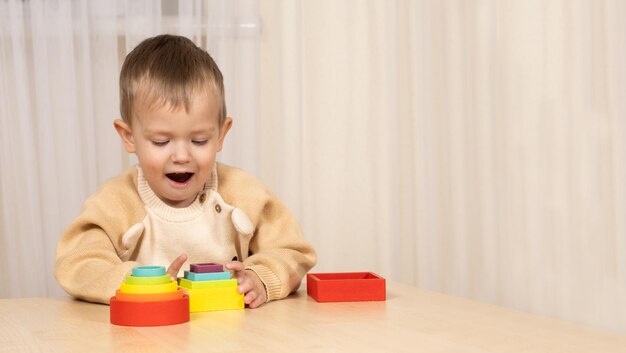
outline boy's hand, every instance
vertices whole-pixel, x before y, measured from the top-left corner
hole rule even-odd
[[[167,270],[167,272],[173,280],[176,280],[179,271],[187,259],[187,255],[186,254],[182,254],[174,260],[170,265]]]
[[[245,266],[240,261],[232,261],[225,264],[225,268],[233,272],[233,277],[237,278],[239,286],[238,291],[244,294],[244,303],[253,309],[259,307],[267,301],[267,296],[264,284],[263,283],[255,272],[249,270],[245,270]]]

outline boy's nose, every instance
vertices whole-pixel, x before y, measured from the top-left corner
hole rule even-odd
[[[190,161],[191,157],[188,149],[187,146],[181,145],[177,145],[172,155],[172,161],[176,163],[185,163]]]

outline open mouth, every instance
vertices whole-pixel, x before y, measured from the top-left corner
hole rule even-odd
[[[193,175],[193,173],[167,173],[166,176],[171,180],[178,183],[184,183],[188,181]]]

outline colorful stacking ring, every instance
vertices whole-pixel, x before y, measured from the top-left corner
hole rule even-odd
[[[181,277],[180,282],[180,286],[184,288],[193,289],[217,288],[230,287],[237,287],[238,283],[237,279],[218,280],[204,281],[192,281]]]
[[[153,277],[139,277],[128,275],[125,280],[125,283],[136,285],[148,285],[165,284],[171,282],[172,280],[170,276],[166,274],[166,275],[157,276]]]
[[[179,278],[179,286],[189,296],[190,302],[190,312],[222,310],[244,309],[245,305],[244,300],[244,295],[238,291],[238,280],[233,278],[231,273],[224,270],[224,266],[219,264],[211,263],[201,263],[197,264],[190,264],[190,271],[184,271],[184,278]]]
[[[154,293],[145,294],[125,293],[118,290],[116,292],[115,298],[119,301],[137,302],[158,301],[164,301],[176,299],[183,297],[183,291],[179,288],[176,292]]]
[[[197,273],[188,271],[184,271],[184,278],[188,279],[191,281],[203,281],[220,280],[231,279],[231,273],[227,271],[223,272]]]
[[[110,320],[112,324],[126,326],[157,326],[178,324],[190,321],[189,304],[189,296],[184,296],[181,298],[164,301],[157,301],[137,302],[117,300],[114,296],[110,301]]]
[[[219,264],[211,263],[199,263],[197,264],[191,264],[190,267],[190,271],[196,273],[202,273],[219,272],[223,272],[223,265]]]
[[[162,293],[167,292],[174,292],[178,289],[178,285],[176,281],[170,281],[169,283],[163,284],[143,285],[139,285],[131,284],[124,282],[120,285],[120,291],[125,293],[138,294]]]
[[[190,321],[189,298],[178,286],[177,281],[171,279],[163,266],[140,266],[132,269],[132,273],[125,278],[115,296],[110,299],[110,322],[115,325],[132,326],[155,326],[179,324]]]
[[[140,266],[132,269],[132,276],[139,277],[150,277],[161,276],[166,274],[165,267],[161,266]]]

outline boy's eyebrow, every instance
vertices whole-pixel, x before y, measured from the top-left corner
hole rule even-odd
[[[169,130],[165,129],[156,128],[144,127],[143,131],[145,132],[143,133],[156,134],[169,134],[170,132]]]
[[[192,136],[193,135],[202,134],[207,134],[211,135],[214,134],[217,129],[213,126],[209,127],[211,128],[205,129],[195,129],[191,131]]]
[[[207,128],[209,129],[200,129],[192,130],[192,133],[198,133],[207,132],[207,131],[211,133],[217,130],[217,128],[214,124]]]
[[[216,126],[214,125],[213,125],[208,128],[203,128],[195,129],[191,131],[191,134],[209,133],[211,134],[218,130]],[[145,127],[144,132],[148,134],[161,134],[166,135],[172,133],[168,130],[155,128],[156,129],[146,128]]]

